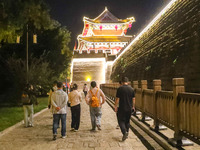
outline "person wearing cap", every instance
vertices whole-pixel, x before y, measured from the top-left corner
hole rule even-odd
[[[123,77],[122,80],[122,86],[120,86],[117,90],[115,104],[115,112],[117,113],[117,117],[118,123],[120,127],[122,134],[123,134],[122,141],[125,141],[127,139],[129,131],[130,124],[130,120],[132,112],[135,111],[135,94],[133,88],[128,85],[128,79],[127,77]]]

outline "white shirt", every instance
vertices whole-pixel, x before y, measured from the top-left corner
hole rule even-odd
[[[70,105],[71,107],[76,105],[81,104],[79,103],[83,100],[82,99],[81,93],[76,90],[72,90],[74,91],[70,92],[68,96],[69,98]]]
[[[53,107],[53,113],[56,114],[66,114],[67,105],[68,97],[67,93],[62,90],[61,91],[60,89],[52,93],[51,102],[51,103]],[[61,109],[58,111],[57,112],[56,107],[60,107]]]

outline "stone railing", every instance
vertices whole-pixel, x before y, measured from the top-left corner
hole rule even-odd
[[[170,140],[173,143],[182,145],[183,136],[199,144],[200,144],[200,94],[190,93],[185,92],[184,82],[184,78],[174,78],[172,81],[173,87],[173,91],[161,91],[161,80],[153,80],[153,89],[147,89],[147,80],[141,80],[140,84],[140,88],[138,88],[138,81],[133,81],[131,84],[135,91],[136,105],[136,109],[142,113],[142,119],[144,122],[146,115],[154,119],[154,124],[153,128],[158,131],[159,127],[159,124],[162,124],[174,131],[174,138]],[[107,96],[111,99],[115,101],[117,88],[120,86],[118,83],[112,83],[108,84],[101,84],[101,88],[105,94]]]

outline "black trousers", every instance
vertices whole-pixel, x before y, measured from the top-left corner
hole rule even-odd
[[[118,110],[117,113],[117,117],[118,123],[120,127],[121,131],[123,135],[127,132],[129,132],[130,125],[131,111],[122,111]]]
[[[87,92],[87,91],[83,91],[86,98]]]
[[[72,115],[71,120],[72,118],[71,127],[71,128],[75,128],[73,129],[78,130],[79,129],[80,121],[80,110],[81,112],[80,104],[79,104],[75,106],[73,106],[71,107],[71,111]]]

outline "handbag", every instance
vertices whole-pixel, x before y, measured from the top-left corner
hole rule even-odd
[[[28,95],[29,94],[25,94],[23,93],[21,98],[22,102],[23,103],[27,103],[25,104],[30,103],[30,99]]]
[[[70,103],[68,102],[67,101],[67,106],[70,107],[71,107]]]

